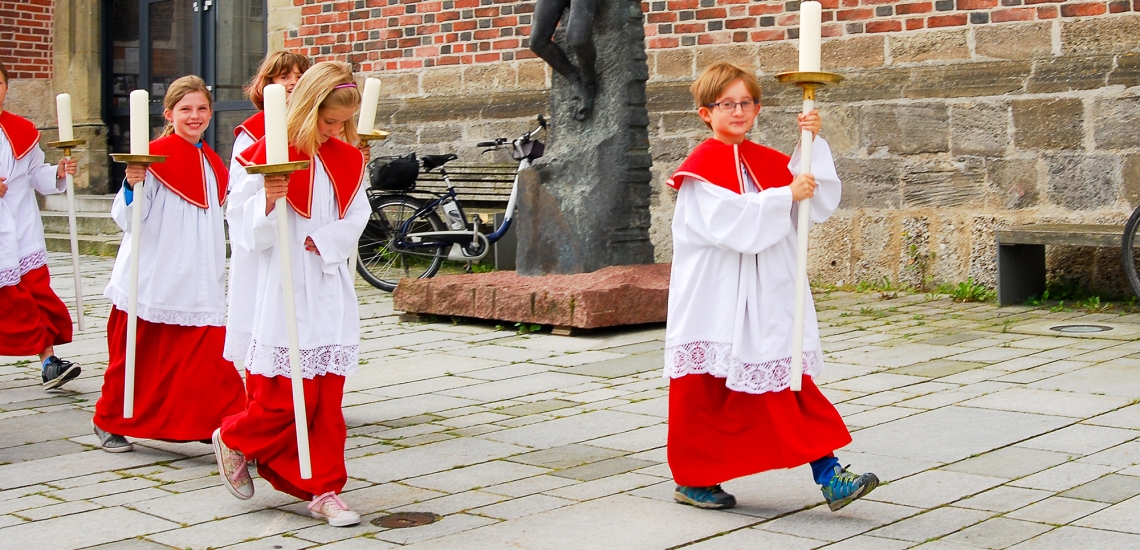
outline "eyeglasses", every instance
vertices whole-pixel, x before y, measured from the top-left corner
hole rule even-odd
[[[758,102],[752,99],[748,99],[738,102],[727,100],[712,103],[705,105],[710,109],[717,108],[720,112],[727,113],[734,112],[737,106],[738,106],[746,113],[754,111],[758,106]]]

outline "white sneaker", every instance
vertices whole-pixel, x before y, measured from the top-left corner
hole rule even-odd
[[[316,519],[325,519],[330,526],[338,527],[355,525],[360,522],[359,514],[349,509],[345,503],[333,492],[328,492],[322,495],[314,496],[313,500],[308,506],[311,516]]]
[[[253,496],[255,488],[248,470],[248,463],[242,453],[229,448],[221,441],[220,428],[213,431],[212,440],[216,461],[225,486],[232,495],[243,500],[249,499]]]

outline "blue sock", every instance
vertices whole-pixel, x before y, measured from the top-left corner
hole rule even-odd
[[[42,361],[41,370],[46,369],[46,367],[51,361],[51,357],[53,356],[50,356]]]
[[[812,469],[813,477],[818,485],[825,485],[830,481],[834,474],[834,467],[840,465],[836,456],[832,455],[812,461],[810,465]]]

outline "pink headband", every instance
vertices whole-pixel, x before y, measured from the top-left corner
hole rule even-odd
[[[355,88],[358,86],[354,83],[344,83],[346,84],[341,84],[334,87],[334,89],[349,88]]]

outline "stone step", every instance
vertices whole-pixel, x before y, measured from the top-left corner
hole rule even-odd
[[[121,236],[93,235],[78,235],[79,252],[86,255],[113,256],[117,254],[121,240]],[[45,233],[46,250],[53,252],[70,252],[70,238],[68,233]]]
[[[115,196],[114,194],[98,195],[83,195],[75,194],[76,212],[86,212],[109,213]],[[68,211],[66,195],[65,193],[44,196],[43,211],[53,211],[66,213]]]
[[[76,212],[77,231],[78,235],[97,236],[120,236],[122,232],[109,213],[97,212]],[[69,234],[68,216],[66,212],[50,211],[41,211],[41,217],[46,233],[56,233],[65,235]]]

